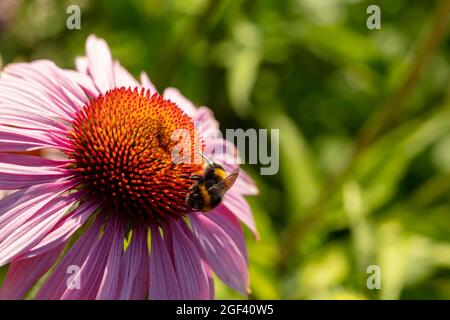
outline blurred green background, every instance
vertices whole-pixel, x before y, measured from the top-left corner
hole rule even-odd
[[[84,41],[91,32],[107,40],[115,57],[137,77],[142,69],[147,71],[158,90],[172,85],[197,104],[212,107],[223,128],[280,128],[280,172],[273,176],[260,176],[258,166],[245,166],[260,186],[261,194],[250,199],[262,239],[258,243],[248,234],[252,291],[252,299],[450,299],[450,70],[449,1],[269,0],[182,0],[112,1],[0,0],[0,52],[3,64],[45,58],[67,68],[73,68],[75,56],[84,54]],[[68,30],[66,9],[69,4],[78,4],[82,11],[81,30]],[[375,3],[381,7],[381,30],[368,30],[366,7]],[[379,265],[381,272],[381,289],[369,290],[366,285],[368,265]],[[242,298],[217,282],[217,299]]]

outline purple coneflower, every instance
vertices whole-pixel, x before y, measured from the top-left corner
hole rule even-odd
[[[190,148],[200,145],[205,154],[213,159],[221,153],[207,152],[217,147],[226,154],[235,155],[234,145],[207,133],[218,129],[218,124],[208,107],[197,108],[174,88],[168,88],[159,96],[146,74],[142,72],[140,84],[112,57],[106,42],[91,35],[86,42],[86,56],[76,59],[77,71],[65,70],[46,60],[7,65],[0,75],[0,190],[18,190],[0,201],[0,266],[10,264],[0,291],[0,299],[21,299],[39,279],[42,284],[36,294],[37,299],[208,299],[214,297],[213,272],[227,285],[245,295],[249,292],[249,282],[246,247],[239,219],[257,235],[251,211],[243,196],[256,194],[257,190],[251,179],[242,171],[233,186],[226,194],[221,204],[208,213],[190,211],[185,199],[193,182],[189,176],[202,169],[203,163],[174,163],[170,156],[175,144],[170,134],[179,128],[187,131],[192,138]],[[58,150],[64,157],[36,157],[36,150]],[[228,173],[238,166],[236,161],[222,164]]]

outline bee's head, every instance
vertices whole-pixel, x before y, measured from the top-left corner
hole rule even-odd
[[[188,205],[193,211],[197,211],[201,209],[203,205],[203,200],[200,194],[196,193],[192,193],[187,195],[186,201]]]

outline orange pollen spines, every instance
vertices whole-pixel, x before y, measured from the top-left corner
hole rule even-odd
[[[78,112],[73,123],[73,129],[70,136],[72,143],[72,149],[67,156],[73,160],[73,170],[90,196],[101,201],[106,212],[116,213],[134,222],[152,222],[160,223],[171,217],[182,217],[188,210],[185,200],[192,181],[189,177],[202,169],[202,164],[185,162],[176,164],[172,160],[172,152],[175,146],[195,152],[194,145],[203,146],[196,133],[192,119],[173,103],[157,94],[151,95],[149,91],[144,89],[134,89],[118,88],[107,92],[93,100]],[[181,129],[190,133],[186,140],[173,139],[172,132]]]

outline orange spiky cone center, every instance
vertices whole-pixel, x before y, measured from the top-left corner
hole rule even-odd
[[[73,170],[80,179],[83,187],[89,196],[101,201],[107,212],[113,212],[133,221],[160,223],[171,217],[181,217],[187,212],[186,197],[192,184],[191,175],[201,170],[203,165],[194,154],[202,144],[197,134],[192,120],[176,105],[157,94],[151,95],[148,90],[118,88],[96,98],[79,111],[73,122],[73,129],[71,133],[72,149],[67,155],[73,160]],[[174,162],[173,152],[176,147],[183,152],[189,151],[192,156],[188,160]],[[174,133],[181,131],[187,133],[182,137]]]

